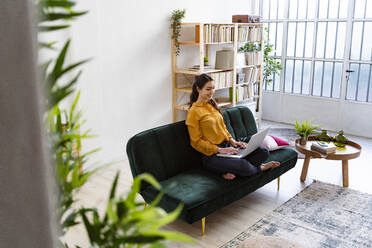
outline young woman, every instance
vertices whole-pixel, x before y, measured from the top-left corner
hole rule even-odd
[[[237,176],[251,176],[267,169],[279,166],[280,162],[271,162],[264,164],[263,163],[269,156],[268,150],[262,147],[257,149],[243,159],[220,157],[216,155],[217,153],[230,154],[236,154],[238,151],[237,147],[245,148],[247,144],[243,142],[234,140],[227,130],[221,113],[216,102],[213,98],[215,86],[212,78],[206,74],[198,75],[192,87],[192,92],[190,98],[190,108],[186,122],[190,137],[190,142],[192,147],[204,155],[202,159],[204,168],[211,171],[223,174],[224,179],[231,180]]]

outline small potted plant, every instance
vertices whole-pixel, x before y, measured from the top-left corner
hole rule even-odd
[[[209,66],[209,62],[208,64],[209,61],[208,57],[204,57],[204,66]]]
[[[307,139],[310,134],[314,134],[315,132],[319,127],[320,126],[314,125],[316,126],[311,125],[312,120],[308,121],[303,121],[301,125],[297,119],[295,120],[295,124],[294,126],[297,133],[301,138],[300,141],[300,145],[305,145],[307,141]]]

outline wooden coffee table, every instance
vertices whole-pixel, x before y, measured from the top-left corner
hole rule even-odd
[[[358,144],[349,140],[345,148],[337,148],[336,152],[331,154],[325,154],[312,150],[311,149],[311,145],[315,140],[315,136],[309,136],[306,145],[300,145],[300,139],[295,140],[295,146],[296,150],[306,155],[305,156],[302,171],[300,179],[303,183],[305,181],[310,161],[310,159],[315,158],[323,158],[329,160],[342,160],[343,187],[348,187],[349,183],[348,176],[348,160],[356,158],[360,155],[362,147]]]

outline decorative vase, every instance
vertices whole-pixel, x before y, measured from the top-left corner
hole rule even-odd
[[[328,142],[330,142],[332,139],[333,138],[327,135],[327,130],[322,130],[322,133],[316,137],[316,140]]]
[[[307,137],[303,136],[301,136],[300,141],[300,145],[306,145],[307,139]]]
[[[348,140],[349,139],[342,134],[344,134],[343,130],[340,130],[337,136],[334,137],[334,143],[337,147],[341,147],[342,148],[346,146]]]

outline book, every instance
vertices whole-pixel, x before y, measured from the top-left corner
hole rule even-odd
[[[336,150],[336,146],[332,143],[330,143],[322,141],[316,141],[312,143],[311,148],[313,150],[326,154],[330,154],[335,152]]]

